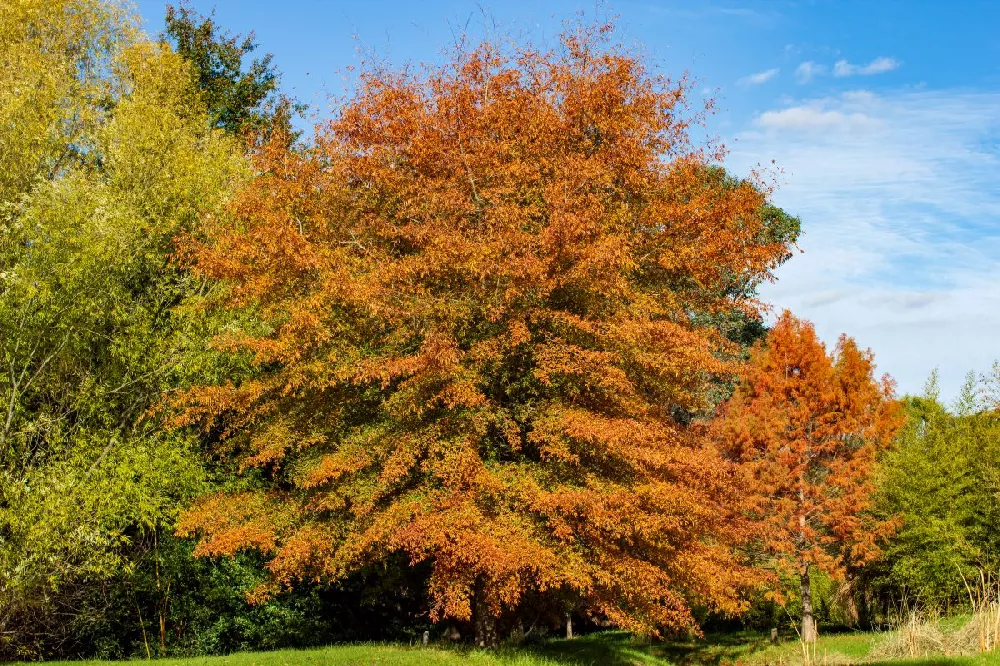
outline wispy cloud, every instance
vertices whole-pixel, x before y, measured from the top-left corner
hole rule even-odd
[[[756,118],[754,122],[758,127],[773,130],[805,131],[820,129],[835,129],[864,130],[878,127],[881,121],[860,112],[846,112],[839,110],[826,109],[821,105],[807,105],[777,110],[767,111]]]
[[[697,3],[688,3],[684,6],[673,6],[667,3],[659,2],[640,2],[635,6],[653,14],[668,16],[674,19],[689,21],[698,21],[726,19],[731,19],[762,27],[772,26],[781,19],[782,15],[775,7],[762,6],[754,8],[742,6],[728,6],[711,2]]]
[[[778,75],[780,70],[777,68],[773,68],[746,76],[738,80],[738,84],[742,86],[750,86],[763,84],[773,79]]]
[[[784,171],[775,202],[801,217],[805,234],[800,244],[805,252],[780,269],[778,282],[763,291],[766,299],[813,320],[824,339],[832,341],[841,332],[847,332],[874,350],[881,368],[897,378],[902,391],[918,392],[931,368],[940,366],[944,393],[954,395],[968,369],[985,370],[1000,353],[1000,284],[1000,233],[1000,93],[915,90],[885,94],[857,91],[826,98],[806,100],[762,113],[738,139],[729,164],[738,172],[774,158]]]
[[[802,84],[807,83],[817,76],[824,74],[827,67],[812,61],[805,61],[798,66],[795,72],[796,80]]]
[[[878,57],[866,65],[859,65],[853,64],[843,59],[836,62],[833,69],[834,76],[839,77],[845,77],[861,75],[865,76],[883,73],[897,69],[901,64],[898,60],[888,57]]]

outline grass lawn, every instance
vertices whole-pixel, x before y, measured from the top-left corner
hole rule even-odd
[[[350,645],[313,649],[235,654],[227,656],[156,660],[156,666],[385,666],[455,665],[464,664],[486,666],[722,666],[726,664],[753,666],[792,666],[803,663],[801,650],[797,641],[786,641],[774,647],[763,635],[750,632],[711,634],[702,640],[655,642],[637,640],[622,632],[601,632],[571,640],[552,640],[540,645],[515,649],[509,648],[491,652],[453,648],[421,648],[396,645]],[[874,645],[884,637],[876,634],[856,632],[822,635],[816,647],[816,666],[842,666],[853,663],[932,666],[936,664],[979,666],[1000,666],[1000,654],[995,653],[973,657],[930,657],[916,660],[868,661],[868,656]],[[115,662],[49,662],[50,666],[94,666]]]

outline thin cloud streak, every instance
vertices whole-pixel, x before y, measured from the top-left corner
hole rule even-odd
[[[772,111],[768,111],[762,114],[754,121],[757,126],[767,129],[782,130],[804,130],[809,131],[821,129],[844,129],[858,131],[875,128],[881,124],[879,120],[858,112],[848,113],[837,110],[831,110],[815,107],[804,106]]]
[[[866,65],[851,64],[847,59],[838,60],[831,69],[834,77],[842,78],[856,76],[870,76],[891,71],[900,67],[902,63],[896,59],[882,56],[875,59]],[[796,81],[801,84],[809,83],[816,78],[827,74],[828,68],[824,65],[811,60],[800,63],[795,71]]]
[[[892,58],[886,57],[879,57],[866,65],[856,65],[851,63],[846,60],[840,60],[835,63],[833,73],[835,77],[864,76],[874,75],[891,71],[898,68],[902,63]]]
[[[742,86],[749,86],[760,85],[773,79],[778,75],[780,70],[777,68],[773,68],[768,70],[756,73],[739,79],[738,84]]]

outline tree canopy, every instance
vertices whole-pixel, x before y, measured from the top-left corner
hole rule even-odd
[[[244,36],[231,34],[216,23],[213,15],[202,16],[183,0],[179,5],[167,4],[163,38],[181,56],[191,64],[204,103],[215,127],[251,141],[278,128],[286,136],[292,135],[291,117],[305,111],[305,106],[279,93],[280,75],[273,63],[273,55],[269,53],[246,62],[258,46],[252,33]]]
[[[967,597],[966,583],[977,579],[980,571],[995,571],[1000,545],[996,538],[1000,517],[996,502],[1000,487],[997,463],[1000,458],[1000,419],[993,409],[989,378],[982,382],[974,374],[966,384],[952,412],[940,403],[935,372],[922,395],[904,399],[906,422],[899,434],[896,448],[885,457],[877,476],[876,512],[886,519],[895,519],[900,525],[878,562],[863,575],[871,587],[883,593],[898,591],[909,603],[939,606],[962,603]]]
[[[743,606],[739,590],[756,576],[733,549],[752,531],[742,512],[740,478],[717,450],[691,435],[675,415],[705,411],[713,383],[732,375],[737,347],[703,317],[739,310],[753,315],[757,303],[743,286],[764,280],[789,251],[787,237],[767,234],[768,192],[751,180],[730,181],[709,167],[717,154],[692,144],[687,80],[673,81],[648,72],[640,59],[614,45],[606,25],[566,32],[555,52],[527,47],[509,51],[494,43],[457,47],[447,64],[420,72],[365,71],[358,92],[316,136],[314,150],[290,153],[280,141],[263,149],[255,167],[262,175],[239,195],[227,216],[217,218],[185,246],[193,271],[229,285],[218,307],[254,315],[253,323],[216,338],[215,346],[251,357],[260,375],[244,381],[192,388],[177,400],[179,425],[197,423],[223,440],[219,448],[269,478],[266,490],[206,496],[181,520],[181,533],[202,535],[198,553],[218,555],[253,547],[268,556],[274,591],[308,578],[334,579],[394,552],[431,565],[432,617],[480,618],[480,642],[489,642],[493,620],[515,611],[527,592],[559,593],[595,616],[636,631],[695,629],[691,604],[734,613]]]

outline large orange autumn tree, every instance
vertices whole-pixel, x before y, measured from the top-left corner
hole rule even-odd
[[[219,438],[219,451],[261,471],[268,488],[206,496],[182,518],[180,532],[199,536],[198,554],[222,556],[253,548],[266,555],[272,582],[255,593],[263,597],[303,579],[334,580],[397,553],[430,566],[431,618],[475,619],[479,644],[495,643],[498,622],[516,615],[527,594],[564,600],[578,611],[636,631],[696,628],[691,604],[727,613],[741,609],[741,589],[756,577],[733,550],[749,538],[740,474],[714,447],[692,436],[674,417],[704,410],[713,384],[732,373],[732,346],[715,322],[732,313],[756,316],[752,290],[788,252],[789,236],[775,233],[764,189],[751,180],[734,180],[713,164],[718,155],[691,145],[688,84],[651,75],[636,56],[612,46],[607,28],[568,32],[556,50],[459,47],[448,64],[419,71],[371,71],[308,151],[295,153],[276,141],[258,154],[259,178],[237,198],[227,219],[205,220],[204,237],[187,241],[183,253],[195,270],[228,286],[219,305],[245,324],[216,339],[216,347],[249,357],[258,373],[245,381],[193,388],[178,399],[180,424],[198,423]]]
[[[753,350],[743,380],[712,426],[720,443],[745,465],[761,494],[754,512],[764,523],[768,546],[798,573],[803,610],[800,636],[809,643],[817,636],[812,610],[810,572],[816,568],[837,575],[850,564],[862,564],[879,555],[879,540],[894,528],[891,523],[879,522],[866,512],[874,505],[873,467],[879,452],[889,445],[901,423],[901,411],[893,396],[893,383],[887,375],[877,380],[872,352],[861,350],[853,339],[843,335],[830,355],[810,324],[785,311],[769,334]]]

